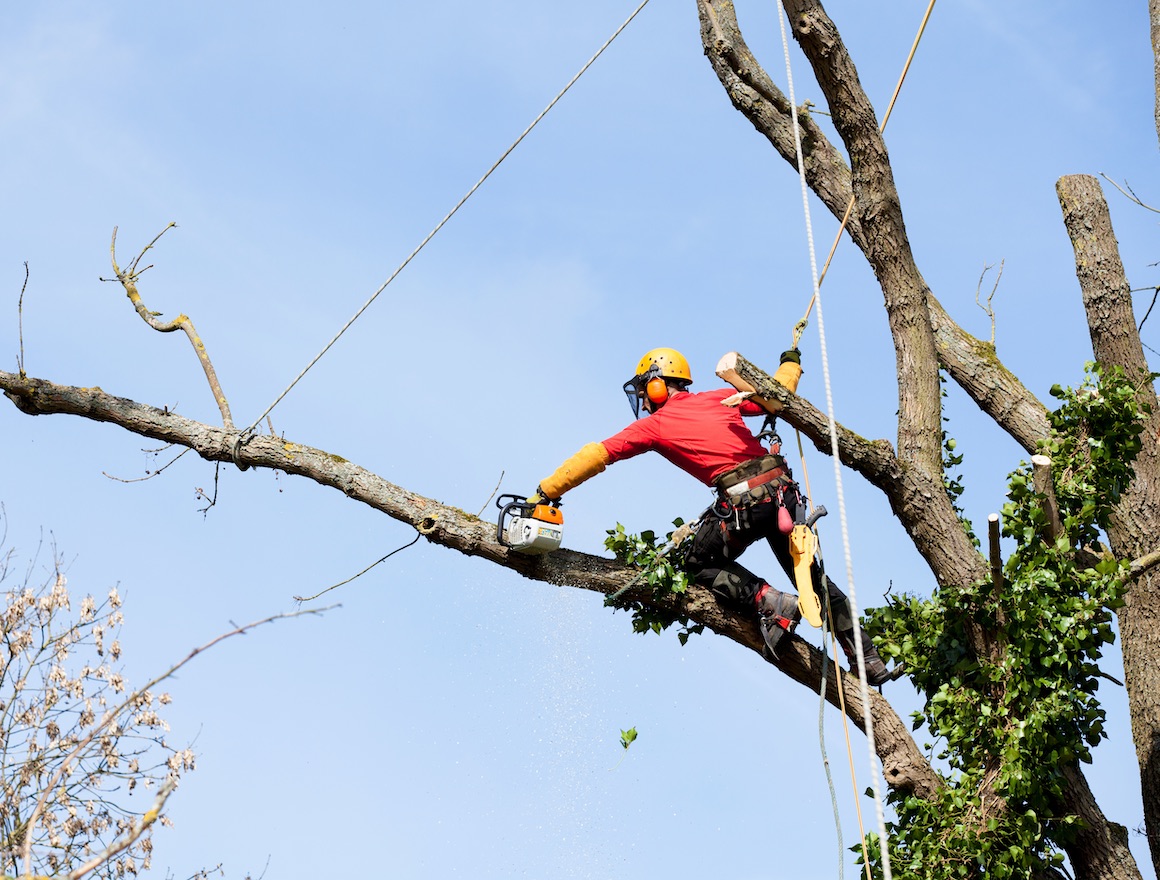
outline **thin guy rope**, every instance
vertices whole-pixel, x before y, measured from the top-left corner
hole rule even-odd
[[[644,0],[636,8],[575,75],[447,214],[443,218],[334,336],[254,422],[242,433],[247,436],[286,396],[360,317],[381,294],[480,187],[600,56],[650,1]]]

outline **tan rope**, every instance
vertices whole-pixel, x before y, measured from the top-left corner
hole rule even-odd
[[[933,10],[936,0],[930,0],[885,113],[879,127],[879,132],[884,132],[924,32]],[[851,195],[837,232],[817,281],[817,288],[821,285],[827,273],[843,233],[847,225],[855,203],[855,197]],[[794,327],[793,347],[797,347],[801,336],[808,324],[808,319],[817,299],[817,290],[815,289],[803,317]]]
[[[791,111],[813,282],[813,292],[804,316],[793,328],[793,348],[797,348],[814,306],[818,309],[819,339],[827,404],[828,426],[831,442],[849,592],[848,601],[854,625],[854,643],[865,727],[870,758],[871,780],[880,839],[880,852],[885,880],[891,880],[892,876],[882,794],[876,769],[876,747],[861,635],[841,469],[820,293],[820,287],[851,215],[855,200],[852,194],[821,273],[817,272],[800,131],[794,94],[790,56],[782,5],[778,2],[778,14],[785,57]],[[879,129],[884,131],[933,9],[935,0],[930,0]],[[870,875],[865,833],[854,773],[854,762],[845,710],[844,692],[839,671],[837,685],[846,733],[846,742],[855,794],[855,803],[868,879]],[[800,430],[797,437],[807,492],[807,504],[811,494]],[[827,589],[827,610],[831,611]]]

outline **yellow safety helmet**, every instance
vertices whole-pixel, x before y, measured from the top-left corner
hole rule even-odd
[[[673,348],[655,348],[646,353],[639,362],[633,376],[622,386],[635,415],[639,419],[641,402],[645,399],[657,406],[662,405],[668,398],[667,379],[683,386],[691,384],[692,380],[691,373],[687,359]]]

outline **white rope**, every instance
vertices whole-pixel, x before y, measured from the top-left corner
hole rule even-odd
[[[318,362],[430,241],[482,185],[500,165],[600,56],[647,4],[650,0],[643,0],[637,7],[540,113],[502,154],[495,162],[406,258],[322,349],[252,424],[242,434],[247,435],[253,432],[256,427],[286,396],[296,385]]]
[[[813,237],[799,123],[794,92],[789,44],[786,32],[784,11],[780,0],[774,0],[777,7],[786,66],[788,87],[809,252],[814,298],[817,310],[817,320],[827,408],[827,417],[831,443],[831,453],[834,464],[842,537],[846,563],[849,605],[854,624],[855,651],[857,655],[859,684],[870,762],[871,781],[880,837],[880,849],[885,880],[892,880],[882,795],[879,778],[873,725],[861,635],[860,617],[858,609],[843,487],[840,457],[833,403],[822,306]]]

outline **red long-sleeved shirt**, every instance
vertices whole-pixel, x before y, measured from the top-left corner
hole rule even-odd
[[[735,407],[722,405],[722,401],[737,392],[731,387],[712,391],[693,393],[683,391],[674,393],[658,411],[647,417],[636,421],[602,443],[609,455],[609,464],[653,450],[706,485],[712,486],[716,478],[738,465],[768,453],[741,418],[765,413],[763,408],[748,399]]]

